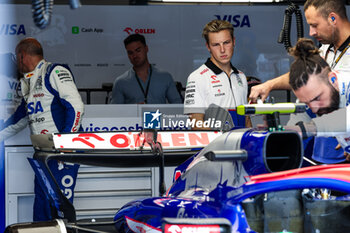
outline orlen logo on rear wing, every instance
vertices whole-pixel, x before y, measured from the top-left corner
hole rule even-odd
[[[54,144],[56,149],[83,150],[99,149],[100,150],[109,150],[124,149],[135,150],[139,149],[143,146],[145,150],[151,147],[146,143],[144,143],[144,134],[139,132],[97,132],[95,133],[78,133],[58,134],[54,134],[53,137]],[[163,149],[199,148],[203,148],[216,138],[222,134],[221,132],[213,131],[164,131],[158,132],[157,139],[162,145]]]

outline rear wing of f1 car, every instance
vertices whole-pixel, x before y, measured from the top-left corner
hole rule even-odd
[[[148,131],[138,132],[134,131],[130,132],[120,131],[122,132],[106,132],[84,133],[70,133],[47,135],[31,135],[33,145],[36,150],[34,158],[38,158],[45,157],[51,159],[56,159],[61,161],[98,166],[115,167],[125,167],[127,166],[138,167],[159,166],[159,156],[155,155],[154,151],[151,144],[155,141],[160,143],[164,154],[165,165],[177,165],[196,153],[223,133],[216,131],[168,131],[152,132]],[[155,139],[153,135],[157,135]]]
[[[177,165],[184,161],[195,154],[201,149],[223,133],[215,131],[167,131],[157,132],[150,130],[146,130],[141,132],[112,132],[80,133],[71,133],[47,135],[32,135],[31,137],[34,148],[35,148],[34,159],[28,159],[47,197],[51,200],[52,204],[55,208],[55,217],[66,219],[70,222],[76,222],[76,216],[74,207],[62,193],[48,166],[48,161],[52,159],[61,161],[88,165],[110,167],[149,167],[156,166],[160,168],[160,188],[161,193],[165,193],[164,176],[164,165]]]

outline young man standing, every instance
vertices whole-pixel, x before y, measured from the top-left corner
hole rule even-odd
[[[207,48],[210,54],[210,58],[199,68],[189,75],[187,82],[184,107],[184,113],[189,115],[191,120],[196,121],[194,129],[213,129],[203,126],[202,122],[212,120],[220,120],[222,124],[218,129],[229,129],[235,126],[241,126],[245,124],[245,118],[235,117],[237,122],[233,122],[231,116],[226,111],[240,105],[247,103],[247,81],[245,75],[231,64],[231,59],[233,55],[235,43],[234,29],[231,23],[221,20],[213,20],[204,27],[202,35],[205,39]]]
[[[118,77],[116,79],[113,86],[111,104],[166,104],[167,102],[172,103],[182,103],[181,97],[177,90],[172,77],[168,72],[161,71],[149,63],[147,55],[148,51],[148,46],[146,45],[145,36],[138,34],[132,34],[125,39],[124,42],[128,57],[133,67]]]

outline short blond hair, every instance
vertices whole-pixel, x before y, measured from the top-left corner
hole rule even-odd
[[[209,42],[209,38],[208,36],[210,32],[219,32],[223,30],[229,30],[232,38],[234,37],[234,29],[232,24],[227,21],[221,20],[215,19],[217,20],[212,20],[211,22],[207,23],[203,29],[202,35],[205,39],[208,44]]]

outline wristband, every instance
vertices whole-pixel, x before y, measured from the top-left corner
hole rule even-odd
[[[300,121],[295,124],[295,125],[299,126],[301,130],[302,134],[302,139],[304,139],[308,138],[306,131],[306,129],[303,121]]]

